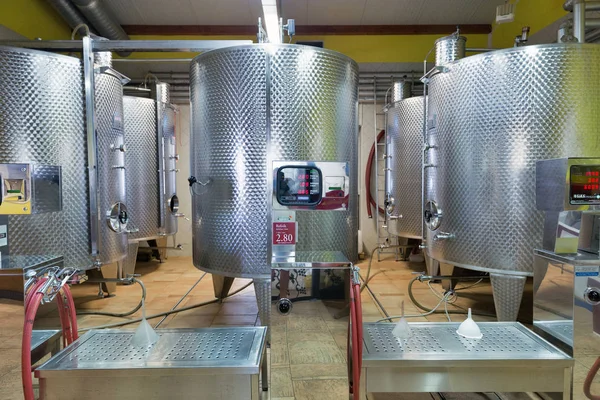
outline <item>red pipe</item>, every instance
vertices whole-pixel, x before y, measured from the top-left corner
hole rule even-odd
[[[372,219],[372,213],[371,206],[376,207],[377,205],[372,196],[371,191],[371,181],[372,165],[374,160],[375,152],[375,142],[371,148],[368,159],[366,167],[365,181],[366,189],[366,204],[368,217]],[[385,134],[385,130],[381,130],[377,136],[376,143],[378,143]],[[377,207],[380,214],[384,214],[386,212],[381,207]]]
[[[593,395],[591,392],[591,386],[594,378],[600,369],[600,357],[598,357],[589,371],[584,382],[584,393],[587,398],[591,400],[600,400],[600,395]]]

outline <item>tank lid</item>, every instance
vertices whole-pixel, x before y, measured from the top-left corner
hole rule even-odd
[[[436,66],[442,66],[459,60],[465,57],[466,51],[466,37],[454,34],[449,36],[443,37],[436,40],[435,44],[436,62]]]
[[[411,88],[412,84],[404,79],[400,79],[393,82],[391,97],[392,104],[405,99],[411,97]]]

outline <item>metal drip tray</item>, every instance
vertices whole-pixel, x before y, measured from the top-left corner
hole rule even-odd
[[[278,257],[274,256],[272,259],[272,269],[299,269],[306,268],[321,269],[348,268],[352,266],[352,264],[342,252],[336,251],[297,251],[294,256],[284,257]]]
[[[32,330],[31,352],[32,364],[34,364],[50,353],[50,354],[55,355],[60,349],[61,330]]]
[[[37,369],[40,377],[45,377],[55,372],[69,370],[98,370],[103,371],[137,369],[158,369],[167,370],[185,368],[196,368],[211,369],[213,373],[234,373],[238,370],[248,374],[252,370],[258,373],[264,346],[266,327],[243,327],[227,328],[186,329],[173,329],[157,330],[160,338],[156,344],[150,347],[135,347],[130,344],[134,331],[130,330],[91,330],[48,362]]]
[[[402,341],[391,334],[395,324],[383,323],[364,323],[364,347],[362,369],[365,384],[360,387],[362,397],[367,393],[382,392],[392,393],[407,392],[563,392],[563,399],[569,399],[570,394],[573,359],[519,323],[513,322],[486,322],[478,324],[484,336],[480,340],[461,338],[456,332],[460,324],[456,323],[411,323],[412,338]]]
[[[459,323],[411,323],[412,337],[408,340],[402,341],[392,335],[394,324],[380,323],[364,324],[364,342],[366,350],[364,356],[364,362],[368,365],[370,361],[385,360],[407,361],[412,360],[426,361],[461,360],[553,360],[561,360],[570,359],[567,355],[538,336],[519,323],[511,322],[485,322],[479,324],[484,337],[480,340],[462,338],[456,333]]]
[[[557,321],[534,321],[534,327],[539,329],[549,334],[553,337],[570,346],[571,348],[573,345],[573,320],[559,320]]]

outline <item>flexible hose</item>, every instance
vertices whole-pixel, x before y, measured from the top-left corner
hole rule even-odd
[[[22,353],[21,362],[23,391],[25,400],[35,400],[32,377],[31,354],[31,350],[33,327],[36,315],[43,298],[43,293],[39,293],[37,289],[29,298],[28,306],[25,311],[25,316],[22,341]]]
[[[593,380],[597,374],[600,369],[600,357],[598,357],[589,371],[584,382],[584,393],[587,398],[591,400],[600,400],[600,395],[593,395],[591,392],[591,387]]]
[[[214,299],[209,301],[188,306],[178,309],[151,315],[150,316],[146,316],[146,320],[157,318],[170,315],[176,313],[193,309],[212,304],[217,303],[226,298],[232,297],[250,286],[254,282],[249,282],[249,283],[233,292],[228,295],[222,299]],[[123,322],[103,325],[92,327],[83,328],[79,329],[79,332],[86,331],[94,329],[103,329],[124,326],[142,321],[142,318],[138,318]]]
[[[146,288],[142,281],[135,278],[133,278],[132,281],[139,284],[142,290],[142,296],[140,301],[137,306],[133,309],[127,312],[123,313],[116,313],[97,311],[87,311],[77,312],[77,315],[97,315],[122,318],[132,315],[138,311],[142,306],[146,298]]]
[[[353,284],[351,284],[350,291],[350,317],[351,339],[351,345],[349,349],[351,349],[352,370],[350,391],[353,395],[353,400],[359,400],[360,390],[360,364],[359,357],[360,359],[359,347],[361,343],[359,340],[359,329],[357,317],[357,308],[356,291]]]
[[[381,130],[377,136],[376,141],[372,146],[369,155],[366,167],[365,179],[366,189],[366,203],[368,218],[372,218],[371,206],[377,207],[377,205],[374,200],[371,193],[371,177],[373,160],[375,155],[375,146],[381,139],[385,134],[385,130]],[[380,214],[384,214],[386,212],[381,208],[379,206],[378,211]]]

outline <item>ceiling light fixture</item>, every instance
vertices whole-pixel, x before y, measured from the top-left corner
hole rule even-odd
[[[279,17],[277,11],[277,0],[261,0],[266,28],[268,38],[270,43],[281,43],[281,35],[279,23]]]

